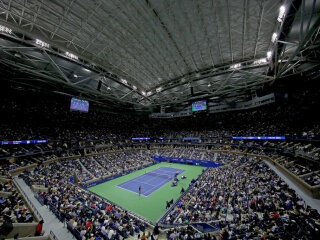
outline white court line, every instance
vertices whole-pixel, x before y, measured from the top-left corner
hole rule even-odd
[[[146,182],[141,182],[133,179],[134,182],[137,182],[143,184],[149,185],[153,187],[156,185],[145,183]]]
[[[159,173],[169,175],[171,174],[175,174],[175,172],[159,171],[160,170],[157,171],[155,170],[152,172],[157,173],[161,174]]]
[[[116,186],[127,191],[130,191],[131,192],[139,195],[139,193],[133,191],[119,186],[118,185]],[[147,197],[147,196],[141,193],[141,194],[143,197]]]
[[[158,186],[159,185],[155,185],[143,182],[138,181],[138,178],[143,176],[143,177],[147,176],[150,177],[154,177],[149,175],[144,174],[142,175],[140,175],[140,176],[133,179],[127,181],[120,184],[118,185],[124,185],[130,183],[128,184],[135,182],[142,184],[144,184],[148,185],[152,187]],[[158,176],[153,176],[156,177]],[[122,188],[121,186],[120,188]],[[125,189],[124,187],[123,189]]]
[[[169,176],[177,174],[174,172],[166,173],[160,172],[166,175],[170,175]],[[179,172],[178,175],[180,175],[180,174],[185,172],[184,170],[183,172]],[[158,173],[157,171],[156,173]]]
[[[157,170],[153,170],[155,171],[150,171],[158,174],[170,175],[174,175],[176,173],[174,172],[163,171]]]
[[[170,176],[171,177],[175,176],[175,172],[170,172],[170,174],[161,172],[160,171],[158,172],[154,172],[157,173]],[[183,171],[183,172],[179,172],[178,175],[179,175],[181,174],[186,171]]]
[[[165,181],[161,181],[163,182],[159,182],[161,183],[155,186],[146,192],[147,195],[147,192],[148,192],[156,187],[158,187],[158,189],[164,185],[166,185],[162,183]],[[167,183],[171,182],[166,180],[168,179],[165,179],[166,183]],[[151,192],[152,193],[155,191]]]
[[[159,182],[161,183],[157,185],[152,188],[145,193],[148,194],[146,193],[152,190],[156,187],[158,187],[158,190],[160,188],[167,183],[171,182],[169,181],[171,180],[167,181],[167,179],[164,180],[166,181]],[[166,182],[164,185],[163,182]]]
[[[138,181],[135,179],[132,179],[128,181],[131,181],[132,183],[136,182],[141,184],[145,184],[151,186],[151,190],[152,189],[158,186],[159,185],[154,185],[143,182]],[[122,188],[122,189],[130,191],[137,194],[139,193],[130,190],[126,188],[125,188],[118,186],[123,184],[123,183],[118,185],[117,186],[117,187]],[[141,193],[141,195],[145,196],[146,197],[145,195]],[[151,191],[149,190],[147,191],[145,192],[147,192]],[[123,182],[125,183],[127,182]]]
[[[126,184],[130,182],[135,182],[151,186],[153,187],[144,193],[146,194],[152,190],[157,187],[160,188],[164,185],[166,185],[162,183],[165,181],[160,182],[160,184],[154,185],[143,182],[141,182],[137,180],[138,178],[148,176],[146,173],[143,174],[133,179],[131,179],[125,182],[118,185],[116,186],[118,187],[125,190],[129,191],[133,193],[138,194],[138,193],[133,191],[119,186],[120,185]],[[169,172],[160,170],[157,170],[161,168],[155,169],[152,171],[150,172],[156,172],[154,171],[162,172],[166,172],[172,174],[176,173],[174,172]],[[182,170],[182,172],[178,171],[179,173],[178,175],[186,171],[184,169],[180,169],[178,170]],[[165,178],[166,183],[168,183],[172,180],[166,179]],[[142,196],[147,197],[149,196],[147,196],[141,193]],[[170,174],[165,174],[168,175]],[[155,177],[157,177],[156,175]],[[152,191],[151,193],[153,193]],[[168,180],[170,181],[167,181]]]
[[[171,170],[169,171],[176,170],[186,170],[184,169],[179,168],[165,167],[161,167],[159,168],[158,169],[164,168],[163,169]]]
[[[156,179],[160,178],[160,176],[152,175],[144,175],[151,178],[156,178],[152,180],[158,180]],[[140,182],[136,180],[134,180],[140,183],[146,183],[144,182]],[[157,185],[148,184],[148,185],[157,186]],[[173,179],[166,178],[170,181]]]
[[[186,171],[187,170],[175,168],[171,168],[172,170],[176,170],[175,171],[171,171],[161,170],[162,167],[159,168],[152,171],[156,171],[161,172],[171,173],[175,174],[178,169],[179,174],[180,174]]]
[[[127,182],[120,183],[123,184],[128,183],[134,180],[135,181],[137,179],[142,178],[146,176],[146,173],[144,173],[141,175],[136,177],[126,181]]]

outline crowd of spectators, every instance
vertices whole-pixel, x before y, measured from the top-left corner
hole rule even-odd
[[[83,239],[99,238],[104,239],[119,239],[123,237],[133,236],[142,233],[146,230],[147,224],[128,214],[128,213],[79,187],[70,182],[69,178],[76,174],[82,174],[78,170],[78,164],[74,164],[79,160],[64,160],[36,167],[33,171],[26,171],[21,175],[29,185],[41,185],[49,190],[40,194],[42,200],[44,204],[50,206],[51,210],[58,214],[60,219],[66,219],[69,228],[76,234]],[[113,169],[120,169],[119,173],[124,173],[122,171],[128,171],[132,165],[134,158],[140,164],[136,164],[132,170],[135,170],[138,166],[153,163],[153,161],[149,159],[151,155],[150,151],[140,152],[121,152],[108,154],[97,156],[107,164],[106,170],[111,173],[115,173]],[[86,167],[96,161],[91,157],[86,159]]]
[[[307,236],[310,240],[314,238],[319,221],[319,215],[312,209],[305,207],[305,203],[271,170],[259,159],[227,153],[218,153],[207,151],[206,147],[176,147],[162,149],[129,151],[109,153],[83,158],[58,161],[45,165],[40,164],[32,171],[27,171],[24,177],[31,185],[42,185],[48,188],[48,193],[40,193],[45,204],[49,204],[63,218],[67,219],[69,227],[82,237],[87,239],[94,237],[112,236],[116,239],[123,237],[136,235],[143,232],[146,227],[143,223],[122,210],[85,191],[70,182],[69,178],[75,175],[80,176],[81,180],[100,177],[106,173],[118,174],[125,172],[134,166],[152,163],[151,156],[157,155],[190,158],[199,157],[205,160],[212,160],[226,164],[228,168],[209,168],[191,187],[190,191],[179,201],[177,207],[165,218],[164,223],[171,224],[188,224],[192,222],[208,222],[222,229],[221,234],[224,238],[236,239],[247,236],[252,237],[280,237],[285,235],[294,227],[300,226],[299,237]],[[175,236],[183,237],[187,234],[185,229],[175,228],[168,233],[168,238]],[[255,154],[275,156],[271,154],[265,153],[261,150],[253,150]],[[318,175],[309,176],[306,181],[315,182]],[[93,171],[100,168],[104,169],[103,174]],[[111,170],[118,169],[123,172]],[[5,173],[5,169],[0,170]]]
[[[312,186],[316,186],[320,184],[320,173],[318,170],[317,173],[313,173],[310,175],[304,178],[304,181],[308,183],[308,184]]]
[[[107,154],[94,156],[81,161],[92,174],[93,172],[96,178],[100,178],[104,176],[112,176],[126,173],[127,172],[136,170],[141,168],[141,167],[149,165],[153,163],[150,152],[145,151],[141,152],[131,151],[126,152],[110,153]]]
[[[220,153],[208,151],[206,148],[199,148],[189,147],[189,146],[184,148],[184,147],[179,146],[175,148],[158,149],[158,150],[154,152],[159,156],[190,159],[195,159],[207,161],[213,161],[218,162],[224,164],[228,164],[234,161],[238,157],[235,155],[231,155],[227,153]]]
[[[58,161],[45,165],[40,165],[31,170],[26,170],[25,172],[26,178],[31,185],[42,185],[48,187],[52,181],[56,178],[64,177],[65,181],[69,181],[70,177],[77,176],[81,182],[85,182],[92,179],[92,175],[83,168],[77,161],[73,159]]]
[[[121,209],[116,207],[93,194],[84,190],[61,177],[59,178],[55,178],[50,184],[50,190],[46,193],[39,194],[44,203],[44,204],[50,206],[50,209],[56,214],[58,214],[60,219],[67,221],[68,226],[74,234],[81,239],[115,239],[126,238],[131,235],[145,231],[147,225]]]
[[[150,159],[151,155],[155,155],[171,157],[190,158],[205,160],[212,160],[220,162],[219,155],[207,150],[225,150],[251,153],[269,156],[282,166],[286,168],[294,174],[301,177],[304,181],[308,175],[320,170],[318,162],[305,156],[307,153],[301,156],[301,149],[311,149],[311,144],[296,143],[276,141],[252,141],[228,139],[215,139],[214,144],[206,145],[199,145],[191,146],[187,144],[185,145],[164,144],[158,143],[155,147],[162,147],[154,152],[150,152],[150,157],[143,154],[138,154],[132,155],[129,150],[125,153],[102,154],[102,153],[119,150],[119,146],[123,149],[132,150],[136,152],[140,151],[146,147],[146,143],[138,145],[129,144],[124,142],[122,144],[114,145],[109,142],[104,144],[100,143],[99,148],[95,148],[96,146],[89,144],[90,150],[87,150],[87,154],[100,153],[103,155],[84,157],[79,157],[79,161],[75,162],[76,170],[83,182],[98,178],[102,178],[123,173],[135,167],[139,168],[144,165],[140,163],[145,162],[145,158]],[[7,166],[8,170],[23,166],[27,166],[33,164],[40,164],[45,161],[59,157],[81,156],[78,150],[69,151],[67,147],[62,144],[54,149],[60,149],[56,152],[12,158],[9,162],[8,159],[3,161]],[[125,159],[126,168],[123,167],[117,159]],[[319,154],[319,147],[313,147],[313,153]],[[313,181],[313,185],[319,182]]]
[[[34,222],[33,214],[29,210],[21,195],[17,189],[9,176],[7,171],[0,166],[0,219],[0,223],[23,223]]]
[[[221,235],[222,239],[266,238],[270,239],[279,238],[317,239],[320,227],[320,216],[317,211],[306,205],[304,201],[282,180],[264,163],[259,159],[244,157],[240,158],[238,157],[226,168],[209,168],[202,176],[192,187],[188,194],[183,197],[175,209],[165,221],[171,223],[210,222],[215,225],[222,228]]]
[[[287,169],[296,175],[302,175],[310,173],[312,173],[312,170],[304,166],[297,164],[293,164],[292,166],[288,166]]]
[[[96,178],[100,178],[109,174],[109,173],[106,168],[108,166],[102,167],[95,159],[95,157],[83,157],[79,159],[79,160],[86,169]]]
[[[154,163],[151,157],[153,154],[149,151],[142,152],[128,152],[108,153],[101,155],[71,159],[56,161],[46,165],[40,164],[32,170],[26,170],[25,177],[30,185],[38,185],[49,186],[53,179],[63,177],[67,182],[71,178],[77,177],[81,183],[85,183],[91,180],[98,179],[105,179],[113,176],[131,172]]]
[[[119,239],[121,237],[135,236],[144,232],[148,225],[134,217],[131,216],[126,212],[75,185],[70,182],[69,178],[78,165],[73,163],[79,160],[63,160],[58,162],[54,162],[46,165],[39,165],[32,171],[26,171],[22,176],[29,185],[42,185],[49,190],[39,194],[44,204],[50,206],[51,210],[58,214],[60,219],[66,219],[68,223],[68,227],[76,234],[84,239],[98,238]],[[132,159],[137,158],[139,163],[145,161],[150,164],[150,159],[147,161],[147,158],[157,154],[158,150],[148,151],[140,151],[134,153],[128,152],[123,152],[101,155],[97,157],[103,157],[108,156],[108,158],[104,158],[104,162],[111,162],[116,157],[117,162],[123,166],[127,163],[131,163]],[[182,238],[189,239],[194,237],[195,231],[192,229],[177,228],[171,229],[167,232],[168,239],[174,239],[179,236]],[[90,161],[93,157],[89,157],[87,162],[86,166],[90,165]],[[194,149],[189,149],[188,153],[193,154]],[[151,236],[151,233],[145,235]]]

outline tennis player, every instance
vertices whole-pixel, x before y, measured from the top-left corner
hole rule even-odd
[[[141,185],[139,185],[139,197],[141,195],[141,191],[142,189]]]

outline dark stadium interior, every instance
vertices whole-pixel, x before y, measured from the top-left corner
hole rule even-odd
[[[0,239],[68,240],[177,239],[319,239],[320,227],[320,0],[175,0],[116,1],[0,0],[0,94],[1,98],[0,151]]]

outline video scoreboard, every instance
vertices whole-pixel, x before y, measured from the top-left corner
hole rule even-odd
[[[192,112],[199,111],[207,110],[207,104],[206,100],[202,100],[200,101],[192,102]]]
[[[89,110],[89,102],[85,100],[83,100],[76,98],[72,98],[71,100],[70,109],[71,111],[75,111],[88,112]]]

